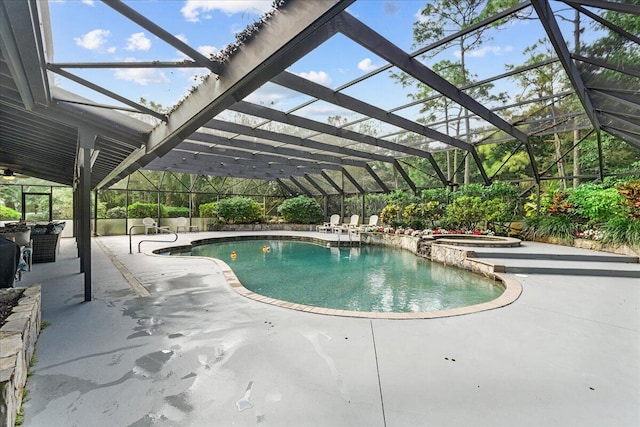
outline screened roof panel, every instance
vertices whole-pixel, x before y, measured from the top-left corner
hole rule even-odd
[[[287,112],[301,105],[313,100],[313,98],[295,91],[273,83],[271,82],[267,82],[244,98],[244,99],[249,102],[270,107],[280,111]]]
[[[311,130],[300,127],[284,124],[277,122],[270,121],[258,127],[270,131],[296,136],[302,138],[307,138],[311,137],[317,133]]]
[[[236,157],[250,167],[204,167],[193,161],[193,171],[272,180],[289,171],[299,172],[292,159],[310,170],[312,161],[320,161],[324,167],[347,167],[364,180],[370,179],[363,162],[387,161],[387,157],[426,159],[428,152],[456,148],[469,153],[470,144],[520,144],[530,164],[535,147],[548,157],[546,142],[557,132],[568,142],[575,126],[599,129],[640,147],[637,19],[628,3],[537,0],[511,9],[516,15],[482,16],[464,30],[445,22],[441,39],[415,40],[416,21],[427,27],[446,14],[422,17],[418,13],[428,2],[290,1],[277,3],[275,11],[262,15],[272,4],[263,1],[263,9],[246,9],[249,2],[170,2],[158,9],[153,2],[2,2],[3,14],[9,21],[0,54],[3,75],[1,147],[3,167],[21,167],[60,182],[71,183],[74,179],[79,129],[88,130],[99,149],[91,178],[93,187],[107,187],[143,166],[166,171],[174,153],[206,151],[209,156]],[[50,145],[46,135],[56,135],[60,158],[54,171],[47,164],[51,157],[36,150]],[[275,158],[287,163],[287,170],[260,174],[260,165],[270,170]],[[574,17],[580,16],[580,47],[573,46]],[[470,49],[464,55],[467,77],[460,75],[461,41]],[[33,152],[34,165],[21,165],[25,147]],[[33,124],[46,121],[47,132],[35,132]],[[483,171],[475,162],[470,173],[477,180]],[[519,171],[541,179],[531,165]],[[408,75],[405,87],[393,75]],[[480,83],[494,85],[482,94]],[[187,173],[189,165],[181,164],[178,173]],[[481,45],[469,46],[481,34]],[[508,18],[497,26],[497,16]],[[230,7],[245,9],[236,14]],[[524,66],[520,74],[511,71]]]
[[[391,73],[397,74],[401,72],[395,66],[391,68],[356,82],[341,90],[341,92],[369,104],[374,105],[384,110],[390,110],[395,107],[406,103],[410,98],[412,92],[410,87],[405,88],[391,77]],[[372,71],[377,69],[381,66],[387,64],[387,62],[370,53],[371,59],[375,65],[367,68],[367,70]],[[363,75],[367,74],[363,72]]]
[[[351,125],[346,126],[345,128],[367,135],[376,137],[381,138],[381,135],[401,131],[403,128],[394,125],[374,118],[370,118]]]
[[[316,101],[303,107],[295,110],[295,114],[302,117],[326,123],[339,123],[343,120],[354,120],[362,117],[362,115],[348,109],[323,101]]]

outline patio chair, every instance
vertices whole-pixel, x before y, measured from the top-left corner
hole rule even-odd
[[[336,214],[332,214],[330,218],[330,221],[316,227],[316,231],[319,232],[325,232],[325,233],[334,229],[334,227],[338,226],[340,221],[340,215]]]
[[[145,226],[145,234],[149,234],[149,230],[151,230],[155,233],[157,233],[157,224],[155,220],[149,217],[145,217],[142,221],[144,226]]]
[[[183,217],[177,217],[175,221],[175,229],[176,233],[180,232],[181,228],[182,230],[183,228],[186,233],[189,229],[188,222],[187,218]]]
[[[359,228],[359,232],[366,232],[370,227],[374,227],[377,226],[378,220],[379,219],[378,215],[371,215],[369,219],[369,223],[365,225],[366,224],[362,224]]]
[[[195,225],[189,225],[188,220],[187,218],[183,217],[178,217],[175,222],[176,232],[177,234],[182,228],[186,232],[190,232],[193,230],[199,231],[199,226]]]
[[[359,216],[360,215],[355,214],[350,217],[350,222],[348,223],[343,223],[342,225],[338,225],[333,228],[334,233],[338,233],[354,231],[358,228]]]
[[[31,271],[33,260],[33,241],[31,238],[31,230],[27,228],[25,231],[17,231],[0,234],[2,236],[18,245],[20,249],[20,257],[18,267],[16,274],[18,281],[22,280],[22,275],[23,271]]]

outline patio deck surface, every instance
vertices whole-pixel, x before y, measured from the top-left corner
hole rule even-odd
[[[25,426],[390,426],[640,426],[640,282],[637,278],[540,274],[518,274],[524,289],[519,299],[507,307],[458,317],[418,320],[359,319],[300,312],[247,299],[230,289],[217,265],[209,260],[130,254],[128,236],[93,238],[93,302],[83,302],[83,281],[73,239],[63,239],[57,263],[37,264],[17,286],[42,283],[42,318],[51,324],[42,332],[37,345],[37,362],[27,385],[30,394],[24,410]],[[176,243],[144,243],[144,251],[224,233],[182,233]],[[572,248],[526,243],[522,252],[575,253]],[[151,295],[139,297],[112,261],[124,267]],[[640,269],[640,264],[625,264],[625,269]],[[142,236],[134,236],[134,251]]]

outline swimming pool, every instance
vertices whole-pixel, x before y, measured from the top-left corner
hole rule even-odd
[[[269,239],[226,242],[194,246],[190,251],[173,251],[175,255],[205,256],[220,259],[228,264],[244,287],[255,293],[279,300],[311,306],[350,311],[387,313],[393,312],[404,313],[429,312],[479,304],[498,298],[504,291],[502,284],[465,270],[434,263],[406,251],[378,246],[346,247],[324,247],[316,244],[294,241]]]

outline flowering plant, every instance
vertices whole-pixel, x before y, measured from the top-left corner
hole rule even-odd
[[[591,229],[587,229],[589,230],[581,231],[577,231],[575,234],[576,237],[591,240],[601,240],[603,236],[603,232],[602,231]]]
[[[398,227],[400,228],[386,227],[373,227],[368,231],[373,231],[383,233],[401,235],[406,235],[414,237],[420,237],[433,235],[452,234],[482,235],[495,236],[495,231],[489,229],[483,230],[478,230],[452,229],[450,230],[442,228],[436,229],[427,229],[421,230],[410,228],[406,228]]]

